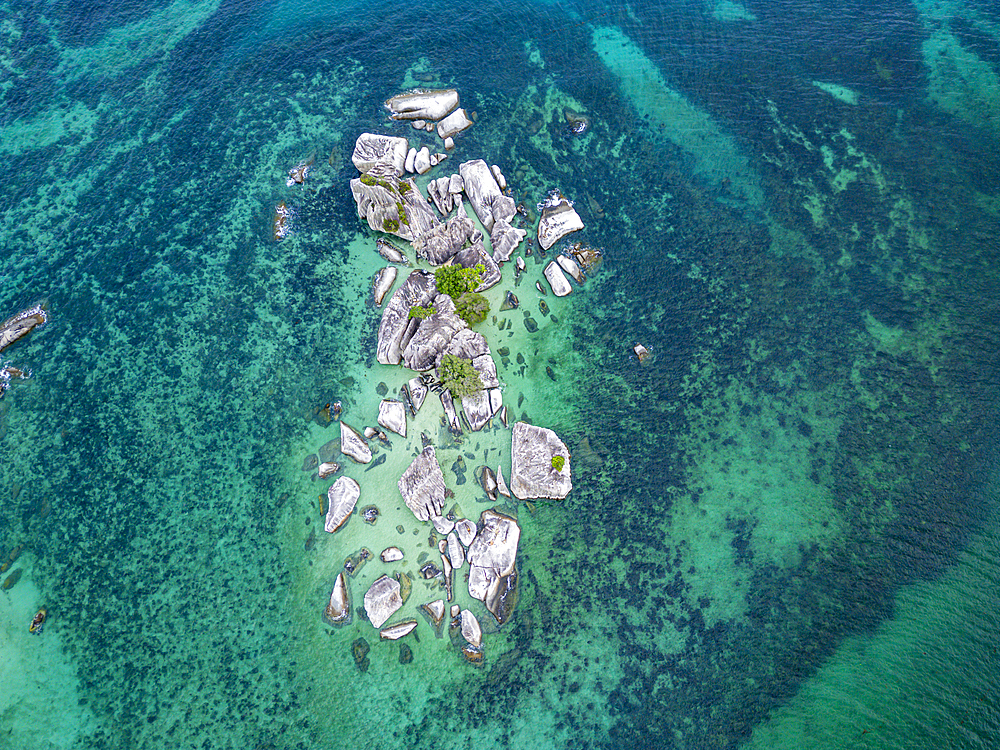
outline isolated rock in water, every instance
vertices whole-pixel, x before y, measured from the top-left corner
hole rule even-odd
[[[348,477],[339,477],[328,490],[328,508],[325,521],[325,530],[330,533],[337,531],[352,514],[360,495],[360,487],[356,481]]]
[[[592,271],[601,263],[602,257],[601,251],[595,248],[577,242],[570,246],[569,251],[584,271]]]
[[[439,628],[444,618],[446,610],[445,600],[439,599],[426,604],[421,605],[419,609],[424,614],[435,629]]]
[[[448,295],[440,294],[434,300],[433,305],[436,312],[422,321],[407,345],[402,355],[403,363],[409,368],[416,371],[424,371],[432,368],[457,332],[468,326],[455,312],[454,302]]]
[[[380,559],[385,563],[395,562],[404,558],[404,553],[398,547],[392,546],[383,550],[380,554]]]
[[[641,363],[645,361],[650,357],[651,353],[649,349],[640,343],[638,343],[632,348]]]
[[[493,251],[492,259],[498,263],[508,261],[513,253],[527,234],[526,230],[512,227],[508,221],[503,219],[496,221],[491,232],[491,243]]]
[[[461,611],[461,632],[463,637],[473,646],[477,648],[482,645],[482,634],[481,627],[472,612],[466,609]]]
[[[486,602],[493,600],[494,605],[503,604],[499,593],[509,587],[509,577],[513,575],[516,583],[516,557],[520,531],[514,519],[491,510],[483,511],[480,523],[482,529],[470,546],[467,555],[471,568],[469,575],[469,595]],[[496,611],[490,609],[499,622],[503,622],[496,612],[504,612],[498,607]]]
[[[516,207],[513,199],[503,194],[486,162],[480,159],[461,163],[459,170],[464,182],[465,193],[486,230],[491,232],[496,221],[508,221],[516,214]]]
[[[367,463],[371,461],[372,455],[370,448],[358,432],[341,421],[340,425],[341,429],[341,452],[359,463]]]
[[[433,516],[440,516],[445,499],[445,490],[444,475],[437,460],[434,446],[427,446],[406,470],[398,482],[399,491],[405,503],[419,520],[428,521]]]
[[[397,269],[392,266],[387,266],[378,272],[373,283],[373,298],[376,305],[380,306],[385,296],[391,288],[397,276]]]
[[[430,520],[435,529],[439,534],[446,535],[454,529],[454,522],[443,516],[431,516]]]
[[[517,421],[513,426],[512,437],[512,463],[510,488],[514,496],[522,500],[539,498],[564,499],[572,488],[569,450],[552,430]],[[563,457],[563,467],[557,470],[552,464],[553,456]]]
[[[389,262],[409,265],[409,261],[403,251],[387,239],[381,237],[376,240],[376,249],[383,258]]]
[[[470,247],[463,249],[454,256],[454,263],[466,268],[472,268],[479,264],[483,265],[485,269],[481,276],[482,282],[475,291],[480,292],[484,291],[499,283],[502,274],[497,263],[486,251],[481,240],[474,242]]]
[[[502,474],[502,468],[499,464],[495,474],[497,485],[497,490],[502,496],[511,497],[511,493]]]
[[[501,190],[506,189],[507,183],[505,178],[500,169],[497,165],[491,165],[490,168],[493,175]]]
[[[406,410],[405,406],[402,402],[392,399],[385,399],[380,402],[379,408],[379,412],[377,420],[380,425],[404,437],[406,436]]]
[[[554,261],[550,261],[546,266],[543,272],[555,296],[560,297],[566,296],[572,292],[572,288],[568,280],[563,273],[558,263]]]
[[[447,535],[447,542],[448,556],[453,568],[458,569],[463,566],[465,559],[465,555],[457,532],[453,530]]]
[[[504,624],[512,615],[518,599],[517,584],[518,576],[516,568],[508,575],[499,577],[490,587],[484,601],[485,606],[496,618],[498,625]]]
[[[30,308],[20,311],[0,324],[0,351],[30,332],[37,326],[44,324],[48,321],[48,315],[43,306],[37,305]]]
[[[460,519],[456,524],[456,531],[462,544],[468,547],[475,538],[477,531],[476,524],[470,520],[466,519]]]
[[[473,123],[469,118],[464,108],[459,108],[440,121],[437,126],[437,132],[439,137],[443,139],[452,137],[470,127]]]
[[[576,281],[576,283],[582,285],[585,281],[581,270],[578,264],[573,258],[563,255],[558,255],[556,259],[560,267]]]
[[[318,479],[325,479],[339,471],[341,467],[337,462],[324,462],[318,466]]]
[[[488,391],[490,402],[490,407],[494,416],[499,413],[503,407],[502,394],[501,388],[497,387],[488,389]]]
[[[414,413],[419,410],[426,398],[428,392],[428,388],[418,376],[408,381],[407,388]]]
[[[475,227],[474,223],[461,209],[456,215],[417,238],[413,243],[414,250],[419,258],[425,259],[433,265],[441,265],[445,263],[458,253],[467,240],[471,237]]]
[[[427,306],[434,298],[437,292],[433,274],[419,269],[413,271],[391,298],[384,310],[378,333],[377,348],[377,360],[383,364],[400,364],[402,351],[408,342],[407,335],[412,335],[419,321],[409,318],[409,310],[415,306]]]
[[[430,170],[431,165],[429,149],[424,145],[417,153],[414,160],[414,170],[418,173],[423,174]]]
[[[417,621],[412,619],[397,623],[385,628],[380,631],[380,637],[384,640],[397,640],[407,635],[417,627]]]
[[[557,191],[553,191],[543,203],[541,217],[538,228],[538,241],[541,248],[547,249],[564,236],[570,233],[584,228],[584,224],[567,198]]]
[[[366,173],[379,163],[391,166],[396,175],[402,175],[409,145],[405,138],[368,133],[363,133],[358,137],[352,157],[352,161],[359,172]]]
[[[489,420],[492,416],[492,412],[489,394],[487,390],[481,390],[471,395],[461,397],[462,407],[470,426],[473,431],[479,431]]]
[[[372,230],[395,235],[407,240],[412,240],[440,223],[434,211],[417,188],[412,178],[400,181],[392,166],[377,163],[366,173],[350,181],[352,194],[357,205],[358,216],[366,221]]]
[[[332,625],[339,625],[348,623],[351,619],[351,605],[346,573],[342,570],[337,576],[328,605],[324,611],[324,620]]]
[[[390,112],[393,119],[424,120],[439,121],[454,110],[459,104],[459,94],[455,89],[433,90],[424,90],[418,89],[392,97],[385,102],[385,106]]]
[[[384,575],[373,583],[364,596],[364,607],[369,619],[374,627],[380,628],[403,604],[400,592],[400,585],[398,581]]]

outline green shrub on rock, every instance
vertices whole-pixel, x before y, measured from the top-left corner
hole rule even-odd
[[[478,373],[473,366],[470,360],[464,359],[452,354],[444,354],[438,372],[439,379],[443,387],[448,389],[454,397],[469,396],[483,389],[483,385]]]
[[[425,307],[419,306],[414,306],[410,308],[408,315],[409,318],[417,318],[422,320],[436,313],[436,308],[433,305]]]
[[[552,467],[557,471],[561,471],[565,464],[565,457],[558,455],[554,455],[551,460]]]
[[[475,292],[466,292],[456,301],[456,314],[472,327],[485,320],[490,310],[489,301],[482,295]]]
[[[456,302],[467,292],[474,292],[482,283],[482,274],[486,270],[484,264],[478,264],[469,270],[457,265],[441,266],[435,270],[435,281],[438,292],[449,295]]]

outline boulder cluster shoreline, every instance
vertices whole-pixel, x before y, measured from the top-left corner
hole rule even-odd
[[[407,425],[435,394],[441,406],[442,435],[459,443],[464,434],[497,429],[510,430],[509,484],[502,464],[480,468],[477,482],[492,505],[475,520],[463,516],[446,483],[434,441],[423,431],[413,459],[397,480],[398,493],[412,517],[434,553],[419,554],[419,577],[439,589],[439,597],[409,605],[414,575],[391,567],[410,562],[403,548],[382,542],[374,529],[365,534],[377,555],[366,546],[346,557],[344,568],[337,573],[322,618],[334,628],[358,621],[361,634],[351,648],[358,668],[367,672],[370,648],[363,633],[369,623],[382,641],[400,641],[415,631],[421,616],[439,638],[447,636],[469,663],[482,664],[485,658],[483,615],[495,621],[486,631],[491,633],[512,618],[518,601],[518,502],[541,499],[562,500],[572,491],[571,455],[565,443],[551,429],[521,421],[511,423],[490,341],[457,310],[454,295],[438,289],[440,267],[457,267],[475,273],[470,291],[478,294],[504,282],[505,270],[513,269],[514,280],[527,268],[519,250],[530,257],[534,240],[528,240],[527,211],[515,203],[501,168],[480,158],[460,162],[457,172],[418,184],[415,178],[443,165],[449,156],[395,135],[362,132],[357,138],[351,159],[360,174],[349,182],[359,216],[376,235],[374,248],[388,264],[374,275],[372,300],[381,310],[373,367],[405,367],[414,372],[395,398],[382,398],[375,419],[380,428],[356,429],[347,423],[356,417],[340,414],[339,450],[350,462],[371,469],[386,458],[373,459],[372,447],[391,446],[387,432],[407,440]],[[392,120],[409,120],[417,132],[436,134],[446,152],[456,149],[455,137],[474,125],[475,118],[461,108],[457,90],[413,90],[384,102]],[[343,474],[330,484],[324,501],[324,533],[339,534],[355,514],[373,526],[380,512],[375,504],[359,508],[365,484]],[[538,203],[537,243],[544,251],[585,226],[568,198],[555,189]],[[543,274],[554,296],[568,296],[600,259],[600,252],[577,243],[546,264]],[[443,377],[446,358],[468,363],[480,386],[471,392],[454,393]],[[363,565],[377,559],[390,568],[362,591],[352,592],[352,582]],[[459,604],[463,579],[471,600],[480,602],[485,611],[479,616]],[[340,472],[340,464],[327,459],[319,468],[323,478]],[[518,307],[517,296],[507,289],[502,310]],[[412,660],[412,649],[400,644],[400,661]],[[364,605],[351,610],[357,597]],[[411,269],[397,286],[405,268]]]

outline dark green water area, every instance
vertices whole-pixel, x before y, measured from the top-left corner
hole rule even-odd
[[[0,588],[0,748],[319,750],[323,748],[991,748],[1000,745],[997,650],[1000,519],[996,516],[1000,323],[1000,14],[986,2],[805,2],[801,0],[529,3],[112,2],[104,4],[0,1],[0,188],[3,196],[0,319],[44,300],[51,321],[3,351],[0,364],[32,371],[0,399],[0,560],[22,545]],[[489,638],[483,665],[469,665],[422,622],[407,642],[412,662],[360,620],[335,631],[320,619],[335,574],[363,523],[352,518],[345,537],[324,534],[316,498],[329,487],[302,466],[340,433],[322,408],[339,399],[351,425],[373,424],[382,384],[403,376],[373,357],[380,310],[371,303],[370,278],[383,264],[349,191],[355,138],[368,130],[432,142],[385,112],[383,100],[416,85],[456,88],[476,121],[430,178],[452,174],[463,159],[483,158],[505,171],[514,198],[532,210],[555,187],[572,200],[586,227],[541,256],[536,246],[517,291],[522,307],[486,325],[492,348],[509,347],[499,374],[513,415],[555,430],[571,450],[574,490],[564,501],[518,507],[520,598],[514,617]],[[603,250],[602,266],[563,300],[534,291],[544,263],[573,240]],[[473,470],[497,427],[450,453],[444,475],[478,518]],[[348,471],[388,506],[411,444],[398,440],[384,464]],[[361,635],[372,645],[366,672],[356,668],[350,644]],[[42,605],[49,610],[43,634],[30,636],[27,623]],[[275,210],[287,207],[289,235],[274,239]],[[287,185],[289,169],[311,162],[305,183]],[[569,120],[583,114],[591,125],[575,136]],[[641,364],[631,350],[639,342],[653,353]]]

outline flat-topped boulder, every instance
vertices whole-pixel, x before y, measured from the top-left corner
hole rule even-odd
[[[408,381],[406,388],[414,415],[420,408],[424,402],[428,393],[429,389],[419,377],[415,377]]]
[[[401,181],[392,165],[377,163],[361,176],[350,181],[352,195],[356,203],[359,218],[364,219],[372,230],[395,235],[407,240],[412,240],[429,231],[440,224],[434,210],[420,192],[412,178]]]
[[[383,364],[399,364],[402,358],[402,351],[415,331],[420,321],[409,317],[409,310],[415,306],[428,306],[437,294],[433,273],[420,269],[413,271],[391,297],[384,310],[377,337],[377,360]]]
[[[383,399],[380,403],[379,408],[379,412],[377,420],[380,425],[406,438],[406,407],[402,402],[394,399]]]
[[[584,224],[569,200],[558,191],[553,191],[543,203],[541,216],[538,227],[538,241],[541,248],[548,249],[560,239],[570,233],[584,228]]]
[[[434,516],[440,516],[445,500],[445,486],[443,473],[437,460],[434,446],[427,446],[414,460],[398,481],[399,491],[406,505],[414,514],[418,520],[427,521]]]
[[[512,431],[512,460],[510,488],[514,496],[522,500],[539,498],[564,499],[572,488],[569,450],[552,430],[516,421]],[[562,463],[561,468],[556,468],[553,464],[554,457],[560,457],[562,461],[556,460],[556,464]]]
[[[402,361],[409,368],[416,371],[425,371],[433,368],[455,335],[467,326],[466,322],[456,314],[454,302],[448,295],[438,294],[432,302],[436,312],[421,321],[402,354]]]
[[[358,432],[341,421],[340,425],[341,429],[341,452],[359,463],[369,463],[372,459],[372,452],[368,445]]]
[[[572,292],[572,288],[568,280],[561,269],[560,265],[555,261],[550,261],[546,266],[543,273],[551,288],[555,296],[560,297],[566,296]]]
[[[437,132],[439,137],[443,139],[448,139],[470,127],[474,124],[464,108],[459,108],[443,119],[437,125]]]
[[[387,266],[377,273],[373,282],[373,300],[377,306],[381,306],[385,296],[389,291],[397,278],[397,269],[393,266]]]
[[[459,101],[459,94],[455,89],[433,90],[416,89],[412,91],[392,97],[385,102],[385,107],[390,111],[392,119],[423,120],[439,121],[458,107]]]
[[[403,603],[400,591],[400,583],[396,580],[383,575],[373,583],[364,596],[364,607],[370,621],[374,627],[379,628],[401,607]]]
[[[362,133],[357,139],[351,159],[358,171],[364,174],[378,164],[390,165],[396,175],[402,175],[409,146],[406,138],[368,133]]]
[[[584,277],[581,269],[577,262],[570,256],[559,254],[556,259],[563,271],[570,275],[576,283],[582,285],[584,282]]]
[[[328,490],[328,508],[325,520],[325,531],[331,533],[335,532],[343,525],[353,512],[360,495],[360,487],[354,479],[342,476],[333,483]]]
[[[503,220],[508,221],[516,214],[516,207],[513,199],[503,194],[490,168],[485,161],[480,159],[465,162],[460,165],[459,171],[464,183],[465,193],[486,230],[491,232],[496,221]]]

